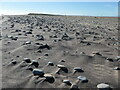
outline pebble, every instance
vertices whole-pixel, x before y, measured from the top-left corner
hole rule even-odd
[[[57,67],[63,69],[67,68],[66,67],[66,66],[59,64],[58,63]]]
[[[72,84],[70,88],[70,90],[80,90],[78,86],[79,85],[73,84]]]
[[[45,75],[43,74],[45,74],[43,70],[37,69],[33,69],[33,74],[35,75],[39,75],[41,77]]]
[[[24,61],[28,63],[31,63],[31,59],[29,58],[23,58]]]
[[[61,62],[65,62],[65,60],[61,59],[63,60],[58,61]]]
[[[51,47],[49,45],[45,44],[46,45],[40,45],[39,49],[45,49],[45,48],[49,50]]]
[[[73,70],[76,72],[85,72],[81,69],[83,68],[77,67],[76,66]]]
[[[46,79],[46,81],[50,82],[48,83],[53,83],[55,80],[54,76],[50,74],[44,74],[44,76]]]
[[[17,62],[18,61],[14,60],[10,63],[15,64],[17,64]]]
[[[111,89],[110,85],[103,83],[99,84],[98,83],[97,88],[100,90],[111,90]]]
[[[53,66],[54,66],[54,63],[52,62],[48,62],[48,65]]]
[[[31,44],[31,41],[26,41],[25,44],[28,45],[26,44]]]
[[[33,66],[38,67],[39,65],[38,61],[36,60],[32,60],[31,65],[35,65]]]
[[[58,64],[59,65],[57,65],[59,69],[60,67],[60,70],[65,71],[63,72],[68,73],[68,70],[66,66]]]
[[[85,77],[83,76],[79,76],[77,77],[81,82],[82,83],[87,83],[88,81],[89,80]]]
[[[105,59],[111,62],[113,62],[115,61],[111,58],[110,58]]]
[[[116,59],[119,60],[120,60],[120,56],[117,56]]]
[[[115,67],[114,70],[120,70],[120,67]]]
[[[63,79],[63,83],[65,83],[69,85],[71,85],[71,84],[70,80],[65,79],[64,81]]]

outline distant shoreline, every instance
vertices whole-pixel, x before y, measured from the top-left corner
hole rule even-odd
[[[50,14],[38,13],[30,13],[26,14],[20,14],[20,16],[22,15],[39,15],[43,16],[41,15],[46,16],[76,16],[85,17],[89,17],[102,18],[120,18],[117,16],[91,16],[87,15],[89,16],[85,15],[64,15],[54,14]],[[5,15],[4,14],[0,15],[1,16],[9,16],[9,15]],[[19,15],[15,14],[17,15],[11,15],[12,16],[19,16]]]

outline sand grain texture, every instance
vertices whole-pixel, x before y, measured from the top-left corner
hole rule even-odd
[[[118,88],[118,76],[119,70],[112,69],[119,65],[119,61],[115,59],[118,55],[118,39],[117,41],[118,35],[118,18],[108,18],[110,17],[102,18],[98,17],[70,16],[56,16],[36,15],[38,16],[32,15],[19,15],[17,16],[3,16],[2,31],[2,38],[0,42],[2,42],[2,46],[0,51],[2,51],[2,84],[3,88],[71,88],[74,83],[80,88],[97,88],[97,85],[101,83],[106,83],[114,88]],[[43,70],[45,74],[49,75],[49,74],[53,76],[55,80],[53,82],[49,82],[45,77],[41,77],[38,75],[33,75],[32,70],[37,69]],[[82,83],[76,78],[79,76],[83,76],[88,79],[88,83]],[[35,60],[40,64],[36,65],[29,62],[24,61],[24,58],[28,58],[31,60]],[[73,73],[74,67],[80,67],[85,72],[78,72]],[[63,84],[63,80],[69,80],[72,85],[68,85],[64,83]],[[64,65],[65,67],[60,68],[56,65]],[[113,61],[107,60],[107,58],[112,58]],[[14,60],[16,60],[16,63],[10,63]]]

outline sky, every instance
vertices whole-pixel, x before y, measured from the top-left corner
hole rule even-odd
[[[0,2],[0,14],[15,15],[21,14],[36,13],[43,13],[52,14],[69,15],[78,15],[95,16],[118,16],[118,2]]]

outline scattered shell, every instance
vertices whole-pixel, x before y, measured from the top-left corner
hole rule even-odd
[[[81,82],[82,83],[87,83],[88,81],[89,80],[85,77],[83,76],[79,76],[77,77]]]
[[[98,83],[97,88],[100,90],[111,90],[111,89],[110,85],[103,83],[99,84]]]
[[[33,69],[33,74],[35,75],[39,75],[40,77],[44,76],[44,71],[39,69]]]

